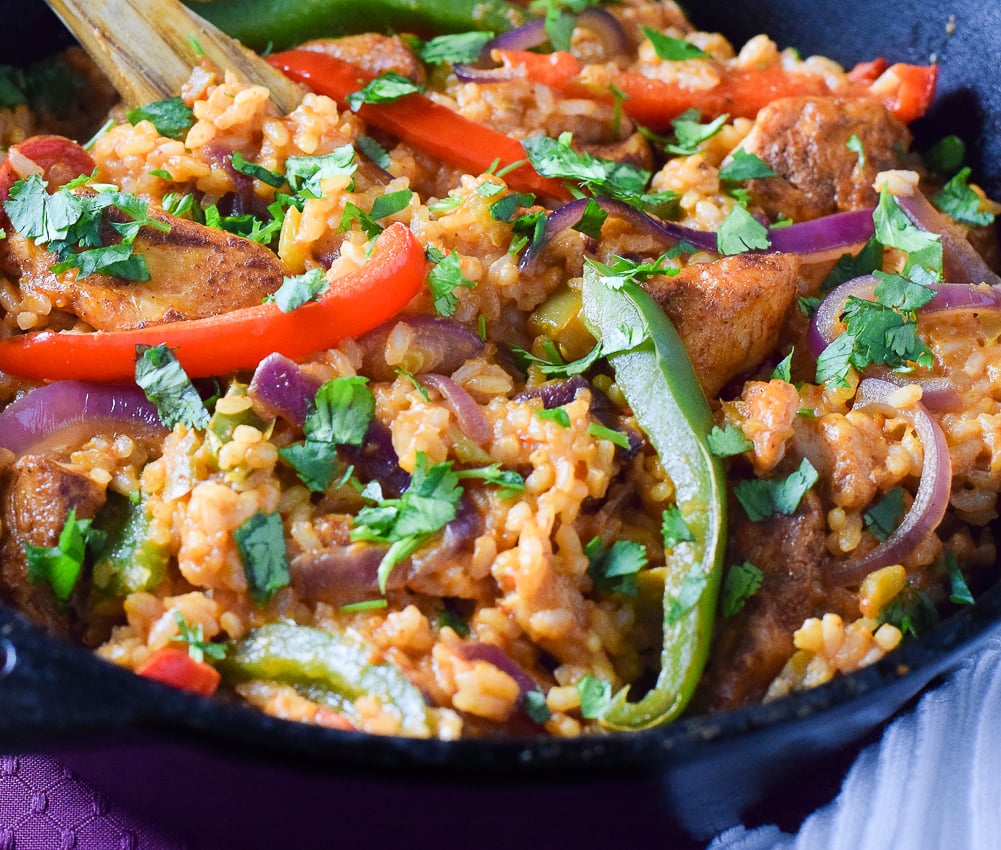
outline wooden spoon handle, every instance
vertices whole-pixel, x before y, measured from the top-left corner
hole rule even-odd
[[[257,55],[175,0],[45,0],[111,81],[129,107],[177,96],[199,58],[199,48],[207,59],[224,70],[232,70],[245,81],[268,86],[279,109],[287,113],[301,101],[303,90]]]

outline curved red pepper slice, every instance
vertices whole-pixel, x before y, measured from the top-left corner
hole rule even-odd
[[[136,345],[168,344],[191,377],[212,376],[255,366],[265,357],[274,352],[301,359],[375,327],[398,313],[422,289],[427,273],[427,262],[422,245],[405,225],[395,222],[376,238],[370,259],[359,269],[333,281],[322,297],[285,314],[272,302],[203,319],[187,320],[132,330],[85,333],[35,332],[0,340],[0,370],[21,377],[42,380],[86,379],[104,381],[134,379]]]
[[[393,102],[362,105],[358,113],[368,124],[388,132],[436,158],[474,174],[484,173],[496,164],[502,169],[527,160],[520,142],[490,128],[468,120],[450,109],[420,94],[409,94]],[[359,90],[373,78],[371,74],[345,61],[321,52],[298,49],[270,55],[268,61],[292,79],[335,100],[342,109],[347,108],[347,96]],[[503,177],[511,188],[555,200],[570,200],[570,195],[561,182],[540,176],[527,162],[513,169]]]

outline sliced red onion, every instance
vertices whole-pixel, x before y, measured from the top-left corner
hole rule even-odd
[[[961,410],[963,405],[961,396],[956,388],[948,378],[916,378],[912,375],[895,373],[891,370],[883,368],[870,367],[870,377],[882,379],[900,387],[911,385],[917,385],[921,387],[922,391],[921,401],[925,408],[936,413],[955,412]]]
[[[870,572],[892,564],[901,563],[920,541],[936,529],[944,517],[950,499],[952,475],[951,461],[945,436],[941,428],[919,401],[912,408],[900,409],[891,406],[889,399],[898,389],[893,383],[869,377],[860,383],[854,405],[855,410],[878,410],[891,416],[904,418],[910,422],[922,444],[924,455],[919,486],[913,502],[899,526],[870,553],[860,558],[832,563],[826,571],[825,582],[831,585],[844,586],[855,585],[862,581]]]
[[[451,378],[437,373],[422,375],[421,381],[424,385],[440,393],[455,414],[458,424],[463,433],[479,445],[485,444],[492,436],[492,429],[480,405],[471,397],[467,391]]]
[[[19,455],[51,445],[74,431],[89,435],[106,429],[134,432],[138,430],[154,433],[166,433],[156,407],[137,386],[78,381],[61,381],[35,388],[8,406],[0,414],[0,446]]]
[[[337,606],[374,598],[379,595],[378,576],[378,567],[387,550],[387,546],[359,542],[346,545],[331,545],[318,551],[304,552],[291,559],[289,569],[292,585],[296,592],[301,598],[312,601],[318,601]],[[407,570],[395,569],[390,573],[387,583],[387,590],[397,590],[404,586]]]
[[[431,372],[452,373],[469,359],[482,352],[485,344],[476,332],[449,318],[438,316],[421,314],[398,317],[360,336],[356,341],[362,350],[363,359],[361,371],[377,380],[393,380],[396,376],[396,364],[391,365],[386,362],[386,345],[392,331],[400,324],[406,325],[412,333],[412,339],[402,366],[415,375]]]
[[[967,283],[986,283],[992,285],[1001,285],[1001,277],[992,271],[981,256],[965,237],[959,228],[945,215],[937,210],[919,190],[912,194],[895,196],[895,201],[913,223],[924,230],[940,234],[943,251],[943,274],[948,280]]]
[[[574,400],[579,390],[586,389],[593,390],[588,380],[581,375],[576,375],[566,379],[550,381],[517,394],[512,400],[520,402],[536,399],[542,400],[544,408],[548,410],[568,404]]]
[[[409,486],[412,477],[399,465],[399,459],[392,442],[392,435],[389,427],[377,420],[373,420],[370,425],[362,447],[345,446],[340,449],[346,460],[353,465],[361,481],[377,481],[381,484],[384,494],[397,499]]]
[[[830,215],[823,218],[768,230],[771,246],[765,253],[795,253],[806,263],[821,262],[834,259],[858,249],[867,242],[874,232],[871,208]],[[589,201],[594,201],[607,213],[626,220],[638,230],[655,238],[666,249],[682,241],[687,242],[703,252],[717,253],[717,236],[715,232],[698,230],[657,218],[634,208],[621,201],[602,197],[577,199],[559,208],[548,217],[543,238],[527,249],[520,262],[521,271],[529,270],[541,251],[555,236],[579,222]]]
[[[517,76],[514,69],[503,67],[486,67],[486,63],[492,59],[493,50],[528,50],[545,44],[548,40],[544,19],[538,19],[503,33],[486,43],[480,55],[479,66],[468,63],[457,63],[453,69],[458,79],[465,82],[491,83],[511,80]],[[574,25],[588,29],[599,38],[605,58],[611,58],[626,54],[630,48],[629,38],[618,19],[606,10],[595,7],[586,8],[577,18]]]
[[[459,654],[467,661],[485,661],[515,679],[523,698],[527,693],[540,690],[539,686],[531,676],[513,659],[502,649],[496,645],[477,641],[470,641],[460,645]]]
[[[309,409],[309,405],[320,386],[320,381],[306,374],[298,364],[281,354],[273,353],[261,361],[254,373],[247,392],[252,398],[268,407],[273,414],[301,427],[304,423]]]

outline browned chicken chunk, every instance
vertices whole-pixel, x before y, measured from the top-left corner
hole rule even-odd
[[[2,514],[5,533],[0,551],[0,595],[12,602],[36,621],[60,633],[67,634],[73,630],[73,614],[69,608],[58,603],[48,584],[31,582],[29,578],[25,546],[50,547],[56,545],[70,509],[75,509],[77,518],[92,519],[106,499],[105,489],[89,477],[43,455],[26,455],[19,459],[8,472],[2,499]]]
[[[133,251],[146,257],[151,279],[142,283],[96,273],[78,279],[74,271],[54,275],[49,268],[58,261],[55,255],[13,232],[0,245],[4,265],[20,278],[22,294],[49,297],[54,307],[72,313],[99,330],[121,330],[180,320],[207,317],[258,304],[281,286],[285,269],[280,260],[266,247],[230,233],[173,216],[151,207],[150,217],[170,224],[169,233],[143,227],[135,241]],[[114,232],[108,227],[108,244]]]
[[[700,685],[699,702],[702,709],[712,711],[726,710],[763,697],[769,685],[795,650],[792,635],[808,617],[837,610],[837,602],[822,582],[822,565],[826,554],[824,509],[819,498],[812,492],[805,496],[797,513],[791,516],[778,515],[764,522],[750,522],[739,506],[734,505],[730,513],[730,540],[728,563],[751,562],[763,572],[763,580],[760,588],[735,615],[718,619],[711,657]]]
[[[761,110],[742,147],[765,161],[779,176],[749,181],[748,186],[753,198],[772,219],[784,214],[796,221],[812,219],[837,212],[858,209],[875,204],[877,197],[872,185],[878,172],[900,167],[900,155],[911,143],[907,126],[874,100],[795,97],[777,100]],[[861,144],[861,155],[856,144],[848,144],[854,134]]]
[[[708,396],[714,396],[732,378],[754,368],[773,350],[786,315],[798,292],[797,278],[800,262],[793,254],[742,254],[721,258],[711,263],[690,265],[674,277],[657,277],[648,282],[646,287],[674,322],[691,358],[703,389]]]
[[[425,75],[423,66],[409,46],[400,37],[383,35],[376,33],[367,33],[336,38],[328,38],[312,40],[301,45],[302,49],[321,52],[358,66],[377,76],[390,72],[395,72],[418,83],[423,83]]]

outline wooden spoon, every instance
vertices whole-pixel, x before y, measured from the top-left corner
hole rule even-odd
[[[303,90],[260,57],[176,0],[45,0],[110,80],[128,106],[133,107],[177,96],[201,55],[223,70],[233,70],[242,80],[267,86],[276,105],[287,114],[302,100]]]

